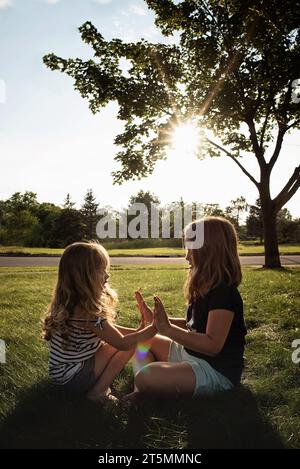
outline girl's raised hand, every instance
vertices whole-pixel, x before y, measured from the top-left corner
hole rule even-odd
[[[165,310],[164,306],[159,297],[155,296],[154,299],[155,306],[154,307],[154,315],[155,325],[158,331],[162,334],[166,335],[166,334],[171,326],[168,316]]]
[[[149,306],[146,304],[142,295],[139,291],[135,291],[135,298],[137,302],[137,308],[138,308],[140,312],[142,317],[142,321],[147,325],[152,324],[153,320],[153,313]]]

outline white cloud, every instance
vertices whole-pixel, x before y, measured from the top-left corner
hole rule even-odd
[[[56,4],[60,2],[60,0],[44,0],[47,2],[45,3],[52,4]]]
[[[143,37],[150,39],[153,39],[154,41],[155,37],[162,35],[159,29],[152,25],[150,25],[150,26],[145,29],[144,28]]]
[[[112,30],[112,35],[116,36],[126,42],[132,42],[136,41],[140,39],[140,35],[138,34],[137,33],[136,29],[132,28],[124,27],[120,26],[116,29]]]
[[[0,9],[3,9],[13,6],[13,4],[11,0],[0,0]]]
[[[111,3],[113,1],[111,0],[95,0],[98,4],[102,5]]]
[[[140,6],[135,4],[131,4],[130,7],[131,12],[139,16],[146,16],[147,14],[146,10]]]

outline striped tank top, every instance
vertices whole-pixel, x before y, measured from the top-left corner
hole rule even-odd
[[[49,376],[55,384],[63,385],[70,381],[83,367],[86,361],[95,355],[96,352],[102,344],[101,339],[93,332],[78,326],[78,323],[87,321],[83,319],[71,319],[72,324],[69,327],[69,337],[67,343],[67,347],[65,347],[65,342],[59,333],[53,333],[50,342],[49,367]],[[96,320],[87,322],[93,323],[95,327],[103,329],[102,322],[107,319],[99,318]]]

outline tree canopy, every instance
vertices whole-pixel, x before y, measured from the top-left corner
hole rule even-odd
[[[124,132],[116,137],[115,143],[124,148],[115,157],[121,164],[121,170],[114,173],[115,181],[120,183],[131,178],[142,177],[152,172],[156,161],[164,157],[169,132],[179,122],[192,118],[203,127],[210,129],[221,141],[223,146],[230,149],[228,154],[242,167],[237,157],[253,151],[261,167],[266,164],[264,154],[274,137],[272,130],[275,124],[278,130],[275,150],[272,157],[271,166],[275,163],[280,150],[284,134],[292,128],[300,128],[300,107],[297,99],[292,99],[296,94],[296,81],[300,76],[300,44],[299,29],[300,9],[299,2],[273,0],[183,1],[176,5],[170,0],[147,0],[148,6],[155,11],[157,25],[166,36],[180,32],[178,44],[154,44],[143,39],[136,43],[126,43],[118,38],[107,42],[89,20],[79,28],[83,41],[92,46],[96,60],[64,59],[52,54],[43,57],[47,66],[66,73],[75,79],[75,88],[89,101],[91,110],[95,113],[111,101],[117,101],[119,107],[118,118],[126,122]],[[205,151],[212,155],[220,154],[220,148],[214,145],[206,145]],[[125,71],[120,59],[128,60],[129,69]],[[248,126],[250,138],[245,135],[245,130],[240,124]],[[252,182],[259,183],[251,176]]]
[[[65,59],[52,53],[44,57],[45,64],[52,70],[59,70],[71,76],[75,82],[75,89],[89,101],[90,108],[94,114],[110,102],[118,102],[118,118],[124,121],[124,131],[116,137],[115,142],[121,149],[114,158],[120,163],[120,169],[113,173],[114,181],[120,184],[127,180],[145,177],[153,172],[157,160],[165,158],[173,130],[181,123],[191,122],[198,127],[202,138],[200,157],[226,155],[233,161],[258,189],[261,202],[266,254],[266,266],[279,267],[280,263],[276,230],[276,217],[278,212],[296,192],[300,185],[300,166],[296,167],[288,180],[283,182],[281,190],[272,198],[270,187],[271,172],[279,156],[285,135],[300,126],[300,0],[185,0],[175,3],[171,0],[146,0],[147,5],[156,13],[156,24],[165,36],[174,36],[173,44],[163,43],[151,43],[143,39],[135,43],[127,43],[119,39],[107,41],[89,20],[79,28],[83,40],[93,48],[95,60]],[[249,172],[240,156],[256,157],[260,175],[259,179]],[[211,131],[213,137],[207,136],[207,131]],[[124,59],[129,68],[124,67]]]

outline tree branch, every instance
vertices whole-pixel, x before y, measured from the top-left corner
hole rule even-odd
[[[278,210],[284,206],[291,197],[295,194],[297,190],[300,186],[300,166],[299,166],[297,167],[296,167],[293,174],[289,180],[281,191],[273,200],[273,201],[275,205]]]
[[[259,164],[260,168],[261,168],[266,166],[266,162],[263,156],[262,150],[258,142],[257,133],[253,119],[249,119],[248,118],[247,123],[250,133],[250,138],[253,146],[254,152]]]
[[[284,136],[289,127],[287,125],[287,112],[289,104],[291,100],[292,88],[292,84],[293,80],[290,80],[288,84],[287,92],[286,92],[282,106],[278,108],[279,114],[277,118],[278,126],[278,131],[276,144],[275,149],[271,158],[268,164],[269,171],[271,171],[278,158],[281,148]],[[292,126],[295,124],[293,122]]]
[[[298,119],[295,121],[287,127],[287,131],[294,127],[295,126],[299,124],[300,124],[300,119]]]
[[[271,103],[268,107],[266,114],[266,116],[262,127],[260,140],[260,144],[259,145],[262,152],[263,150],[263,142],[267,126],[268,122],[268,120],[271,110]]]
[[[267,166],[268,166],[269,170],[271,171],[276,162],[278,158],[280,153],[283,140],[285,134],[287,129],[286,127],[281,125],[282,124],[278,124],[279,126],[277,137],[276,144],[273,154]]]
[[[225,149],[216,143],[212,141],[206,137],[207,142],[216,147],[217,148],[222,151],[234,161],[248,178],[253,182],[258,189],[259,189],[259,184],[255,179],[233,155]]]

